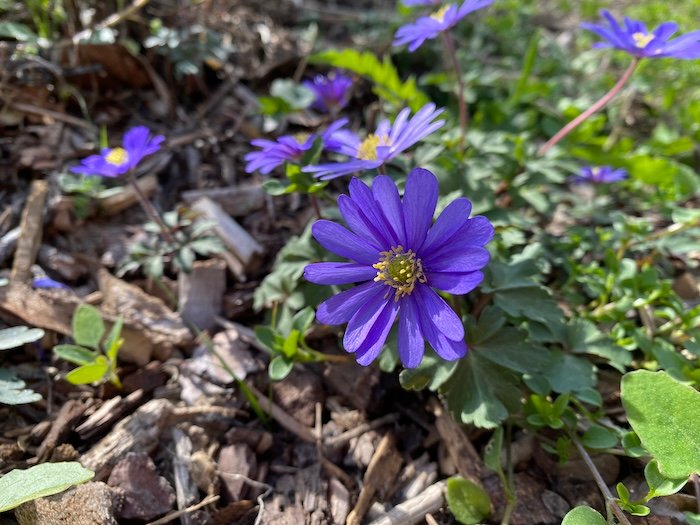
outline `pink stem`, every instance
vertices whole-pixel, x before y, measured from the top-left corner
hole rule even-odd
[[[544,154],[583,122],[607,104],[622,88],[632,75],[639,62],[639,58],[635,57],[622,76],[610,91],[609,91],[595,103],[565,126],[540,148],[537,153],[541,156]]]

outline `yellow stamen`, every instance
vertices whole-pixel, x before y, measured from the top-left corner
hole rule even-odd
[[[105,160],[110,164],[116,166],[120,166],[128,162],[128,154],[126,150],[120,147],[118,147],[113,149],[105,156]]]
[[[370,133],[358,147],[357,152],[357,158],[364,160],[377,160],[377,150],[378,146],[385,146],[390,145],[390,141],[387,135],[380,136]]]
[[[447,11],[451,6],[450,4],[444,6],[429,16],[440,23],[444,22],[443,21]]]
[[[304,132],[300,132],[295,134],[294,133],[294,138],[298,144],[303,145],[308,140],[311,135],[312,134]]]
[[[381,282],[395,289],[395,301],[406,295],[410,295],[415,287],[416,283],[426,283],[426,279],[423,271],[421,260],[417,258],[415,252],[409,250],[404,253],[403,248],[400,244],[389,251],[380,252],[381,260],[372,266],[378,271],[374,281]],[[386,298],[390,292],[387,292]]]
[[[640,32],[635,32],[632,36],[635,42],[636,47],[642,49],[646,47],[654,38],[653,34],[644,33]]]

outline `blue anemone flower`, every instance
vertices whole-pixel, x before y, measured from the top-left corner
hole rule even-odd
[[[380,122],[375,132],[362,139],[357,134],[345,129],[336,131],[331,134],[328,149],[350,157],[348,161],[308,166],[301,171],[312,173],[322,180],[327,180],[361,171],[378,168],[444,125],[445,120],[435,120],[444,110],[436,108],[434,104],[429,103],[419,110],[413,117],[409,119],[410,109],[404,108],[397,116],[392,125],[386,118]]]
[[[415,22],[404,25],[397,30],[393,43],[394,47],[409,44],[408,51],[413,52],[418,48],[427,40],[435,38],[441,33],[453,27],[462,19],[470,13],[488,6],[492,4],[494,0],[465,0],[459,8],[454,4],[447,4],[428,16],[419,17]],[[415,2],[422,4],[429,2]]]
[[[358,364],[369,365],[380,353],[394,321],[398,317],[398,353],[405,368],[419,366],[425,351],[425,339],[441,358],[451,361],[463,357],[467,352],[463,322],[434,288],[456,295],[468,293],[482,282],[482,270],[489,261],[489,253],[484,247],[492,238],[494,230],[487,218],[479,216],[470,218],[471,202],[465,198],[458,198],[448,205],[433,224],[433,218],[438,197],[438,181],[432,173],[417,167],[408,175],[402,200],[393,179],[383,175],[374,178],[371,189],[356,177],[349,184],[349,196],[341,195],[338,200],[339,210],[350,229],[328,220],[318,220],[312,227],[312,234],[322,247],[352,262],[322,262],[309,264],[303,273],[307,281],[323,285],[362,284],[337,294],[319,305],[316,316],[320,323],[334,325],[348,323],[343,340],[344,350],[355,353]]]
[[[68,290],[71,288],[65,284],[45,276],[43,277],[37,277],[33,279],[32,284],[33,288],[54,289],[64,289]]]
[[[143,158],[156,152],[161,148],[161,144],[164,140],[164,136],[158,135],[152,136],[150,130],[144,126],[137,126],[130,129],[124,134],[122,146],[102,149],[99,155],[91,155],[82,160],[82,164],[70,168],[73,173],[106,177],[117,177],[124,174],[133,169],[140,163]]]
[[[259,147],[260,150],[247,153],[244,157],[246,163],[245,172],[250,173],[258,170],[263,174],[268,174],[277,167],[286,162],[298,163],[307,151],[311,149],[319,134],[300,133],[295,135],[288,135],[280,136],[276,140],[260,139],[251,140],[251,145]],[[347,119],[343,118],[332,123],[321,135],[324,149],[334,150],[340,146],[339,142],[334,138],[347,123]]]
[[[609,183],[618,182],[627,178],[628,174],[627,171],[621,168],[617,169],[610,166],[603,166],[595,167],[588,166],[581,168],[579,174],[571,177],[571,182],[579,184],[584,183],[602,184]]]
[[[328,75],[315,75],[312,80],[306,80],[301,84],[314,93],[315,99],[311,106],[312,108],[322,112],[331,113],[336,113],[345,107],[349,101],[352,84],[352,78],[339,72],[332,72]]]
[[[650,32],[643,22],[624,17],[624,28],[616,20],[608,10],[601,10],[601,15],[607,20],[607,24],[582,23],[581,27],[593,32],[604,40],[593,45],[598,48],[615,48],[620,49],[638,58],[662,58],[695,59],[700,58],[700,31],[694,31],[673,39],[670,38],[678,29],[678,25],[673,22],[665,22]]]

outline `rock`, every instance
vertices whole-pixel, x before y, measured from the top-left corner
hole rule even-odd
[[[245,486],[245,481],[239,478],[235,475],[241,475],[250,478],[255,475],[257,468],[257,462],[256,457],[252,449],[244,443],[236,443],[222,448],[219,457],[218,464],[220,476],[222,483],[222,488],[229,501],[237,501],[241,499]]]
[[[321,381],[317,374],[295,367],[289,375],[283,380],[272,384],[272,389],[275,400],[286,412],[305,425],[312,427],[315,422],[315,404],[324,402],[324,393]]]
[[[23,504],[15,510],[15,517],[20,525],[118,525],[114,514],[122,507],[124,497],[117,490],[113,490],[103,482],[90,482],[56,495],[40,498]]]
[[[108,482],[110,486],[119,488],[124,492],[125,500],[118,517],[126,519],[138,519],[147,521],[164,514],[171,510],[175,501],[174,490],[166,479],[158,475],[154,463],[147,454],[140,452],[131,452],[112,469]]]
[[[544,490],[541,497],[542,502],[551,513],[559,518],[563,518],[571,508],[568,502],[560,495],[555,492],[548,490]]]

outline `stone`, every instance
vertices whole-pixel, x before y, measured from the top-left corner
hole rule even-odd
[[[252,449],[244,443],[234,443],[234,444],[223,447],[219,455],[218,466],[219,473],[222,484],[222,491],[227,497],[229,502],[234,502],[240,500],[245,488],[245,480],[236,477],[239,475],[249,478],[253,477],[257,470],[257,459]]]

